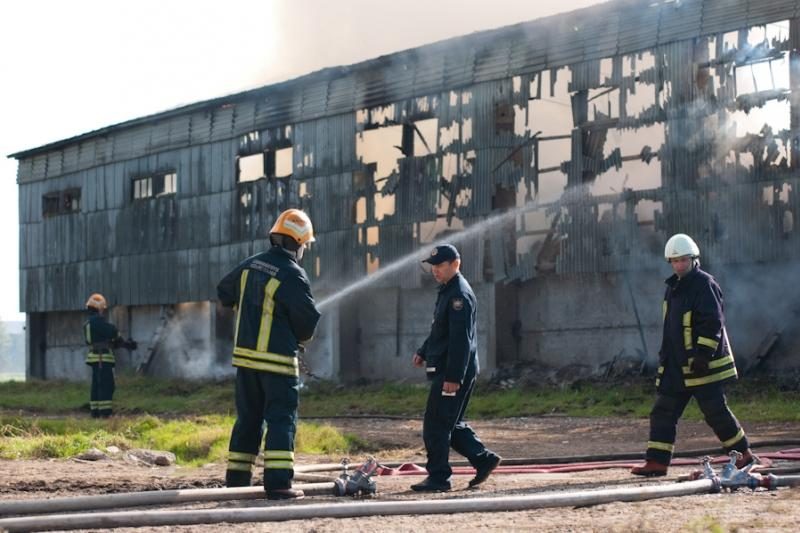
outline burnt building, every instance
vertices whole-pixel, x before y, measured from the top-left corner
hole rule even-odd
[[[700,243],[704,265],[719,278],[725,293],[731,340],[741,364],[797,368],[798,290],[800,149],[800,0],[617,0],[586,9],[449,40],[124,122],[9,156],[19,160],[21,309],[27,314],[28,375],[42,378],[83,377],[82,307],[89,292],[103,292],[112,307],[112,319],[139,342],[139,351],[121,357],[122,367],[172,376],[199,377],[230,373],[231,316],[215,303],[217,280],[239,260],[268,246],[267,230],[285,207],[303,207],[313,219],[319,240],[303,260],[320,300],[440,239],[457,238],[480,303],[480,354],[485,369],[522,362],[554,369],[572,365],[594,374],[620,358],[653,362],[660,335],[664,243],[673,232],[689,233]],[[319,335],[307,354],[315,373],[334,378],[394,379],[416,375],[408,358],[427,333],[432,309],[432,283],[412,260],[362,289],[326,305]]]

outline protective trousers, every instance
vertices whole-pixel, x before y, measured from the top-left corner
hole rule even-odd
[[[106,363],[90,363],[92,370],[92,374],[90,394],[90,403],[91,416],[94,418],[111,416],[113,407],[112,400],[115,389],[114,365]]]
[[[733,449],[743,453],[749,448],[748,439],[738,421],[729,408],[721,385],[713,385],[667,394],[658,394],[650,415],[650,438],[646,452],[646,458],[669,466],[674,450],[677,424],[690,399],[694,396],[707,424],[711,427],[727,453]]]
[[[423,439],[427,453],[427,469],[430,478],[436,481],[447,481],[453,472],[449,464],[449,451],[450,447],[463,456],[475,467],[485,464],[490,453],[479,439],[473,430],[463,419],[475,382],[475,364],[469,364],[463,383],[454,396],[447,396],[442,394],[444,375],[439,375],[433,378],[427,402],[423,425]]]
[[[264,486],[266,491],[291,488],[294,471],[294,444],[296,429],[299,392],[299,381],[297,377],[258,371],[239,367],[237,371],[235,396],[237,419],[233,427],[229,448],[229,458],[226,475],[226,485],[231,486],[243,486],[250,485],[252,466],[258,453],[262,437],[262,429],[266,424],[266,440],[264,448]]]

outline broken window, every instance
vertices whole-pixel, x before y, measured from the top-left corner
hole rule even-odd
[[[286,178],[291,176],[293,172],[293,147],[282,140],[279,146],[255,153],[238,156],[236,165],[237,181],[241,183],[258,180],[264,178]]]
[[[515,124],[514,111],[512,104],[504,102],[499,102],[495,104],[494,116],[495,120],[495,133],[498,134],[504,132],[513,133]]]
[[[267,170],[268,177],[283,178],[290,177],[293,172],[293,149],[290,145],[289,147],[281,148],[274,150],[274,167],[271,174],[269,167]]]
[[[770,57],[738,66],[735,69],[736,91],[737,98],[752,93],[765,93],[769,91],[788,91],[790,86],[789,79],[789,52],[785,52],[778,58]],[[780,97],[776,92],[775,97]]]
[[[81,188],[73,188],[62,191],[46,193],[42,198],[42,212],[43,216],[53,216],[63,214],[75,213],[80,212],[80,208]]]
[[[170,195],[177,193],[177,174],[173,171],[144,177],[134,178],[132,190],[134,200]]]
[[[260,179],[265,177],[265,153],[257,153],[251,155],[237,157],[237,181],[241,183]]]
[[[59,213],[60,205],[59,192],[50,193],[43,195],[42,200],[42,214],[45,216],[50,216],[55,215]]]

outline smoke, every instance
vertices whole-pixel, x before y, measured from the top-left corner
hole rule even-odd
[[[164,373],[187,379],[206,379],[210,377],[217,379],[228,377],[232,374],[229,355],[222,361],[218,358],[214,339],[210,331],[210,306],[207,302],[199,303],[179,304],[174,315],[170,317],[162,333],[153,365],[163,369]]]

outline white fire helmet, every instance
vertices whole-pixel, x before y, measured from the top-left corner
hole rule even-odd
[[[698,246],[692,238],[685,234],[680,233],[672,236],[666,243],[664,254],[666,260],[669,261],[676,258],[687,256],[695,258],[700,256],[700,251]]]

